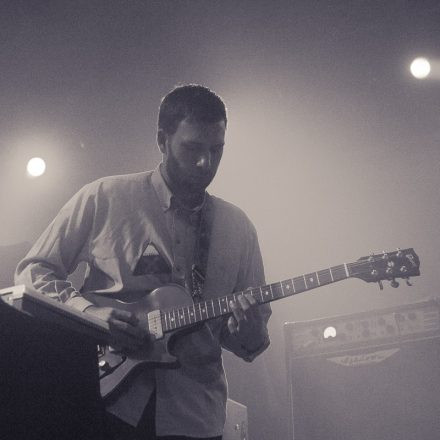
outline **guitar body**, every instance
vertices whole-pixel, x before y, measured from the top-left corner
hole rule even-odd
[[[99,352],[100,378],[101,395],[104,399],[114,392],[129,379],[130,375],[144,368],[178,368],[178,361],[170,352],[172,341],[180,333],[194,330],[198,325],[194,325],[188,329],[166,333],[163,338],[152,341],[147,341],[141,349],[129,352],[119,351],[109,346],[102,347]],[[82,295],[97,306],[116,308],[134,313],[139,320],[139,326],[148,330],[148,313],[154,310],[159,310],[174,307],[193,306],[193,300],[184,288],[175,284],[171,284],[156,289],[149,293],[145,292],[131,292],[123,295],[124,299],[89,293]]]

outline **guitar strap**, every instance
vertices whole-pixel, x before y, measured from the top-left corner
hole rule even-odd
[[[196,239],[194,255],[194,259],[191,271],[192,293],[193,300],[196,302],[203,300],[203,291],[207,270],[210,246],[211,231],[212,229],[214,209],[212,200],[208,193],[206,195],[205,203],[200,213],[199,224]]]

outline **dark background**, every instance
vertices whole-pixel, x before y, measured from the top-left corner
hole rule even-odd
[[[248,405],[251,440],[287,437],[289,421],[282,323],[380,308],[439,296],[440,122],[440,73],[439,69],[440,5],[437,1],[372,0],[334,1],[308,0],[286,1],[157,1],[71,0],[44,1],[2,0],[0,6],[0,187],[1,218],[0,239],[6,288],[12,268],[29,242],[33,242],[67,199],[84,184],[104,175],[128,173],[154,168],[161,159],[154,140],[157,110],[161,97],[177,83],[195,82],[210,86],[226,100],[230,119],[223,163],[209,191],[242,207],[256,225],[265,262],[267,281],[272,282],[356,259],[373,252],[413,246],[421,259],[422,276],[414,280],[414,287],[379,288],[354,279],[274,304],[270,327],[273,346],[251,365],[226,355],[231,397]],[[412,58],[423,55],[434,60],[433,77],[420,81],[408,73]],[[46,159],[48,172],[38,180],[26,178],[25,163],[33,155]]]

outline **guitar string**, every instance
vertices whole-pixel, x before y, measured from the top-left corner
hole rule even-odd
[[[292,278],[258,287],[250,290],[250,293],[254,295],[261,295],[264,288],[276,287],[275,285],[279,284],[282,290],[282,284],[290,281],[294,283],[296,279],[301,280],[304,275]],[[368,266],[371,270],[371,263],[383,262],[388,261],[381,256],[372,256],[373,260],[369,261],[367,258],[364,260],[351,263],[347,263],[348,268],[352,268],[364,266]],[[215,315],[213,304],[214,300],[223,301],[234,298],[238,294],[245,292],[244,291],[234,292],[230,294],[200,302],[200,305],[204,303],[207,308],[208,301],[211,301],[214,314]],[[342,265],[333,266],[329,268],[307,273],[305,275],[329,271],[338,272],[346,274],[345,265],[341,264]],[[195,304],[184,306],[180,308],[171,308],[162,310],[163,313],[167,313],[176,312],[176,310],[182,310],[185,308],[193,308],[195,313]],[[323,284],[326,285],[349,278],[355,275],[350,275],[343,278]],[[301,293],[320,286],[319,285],[308,288],[306,285],[306,289],[293,293]],[[275,299],[281,299],[285,296],[280,296]],[[203,320],[202,315],[200,320]],[[405,277],[403,274],[401,278]],[[229,311],[225,313],[230,313]],[[392,258],[392,256],[388,258]],[[221,314],[217,316],[223,315]]]

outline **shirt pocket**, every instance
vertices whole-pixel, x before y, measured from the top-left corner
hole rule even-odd
[[[142,254],[134,264],[133,275],[134,277],[143,276],[152,276],[158,278],[164,283],[171,282],[171,275],[172,271],[169,263],[162,255],[158,249],[153,243],[149,242],[145,248]]]

